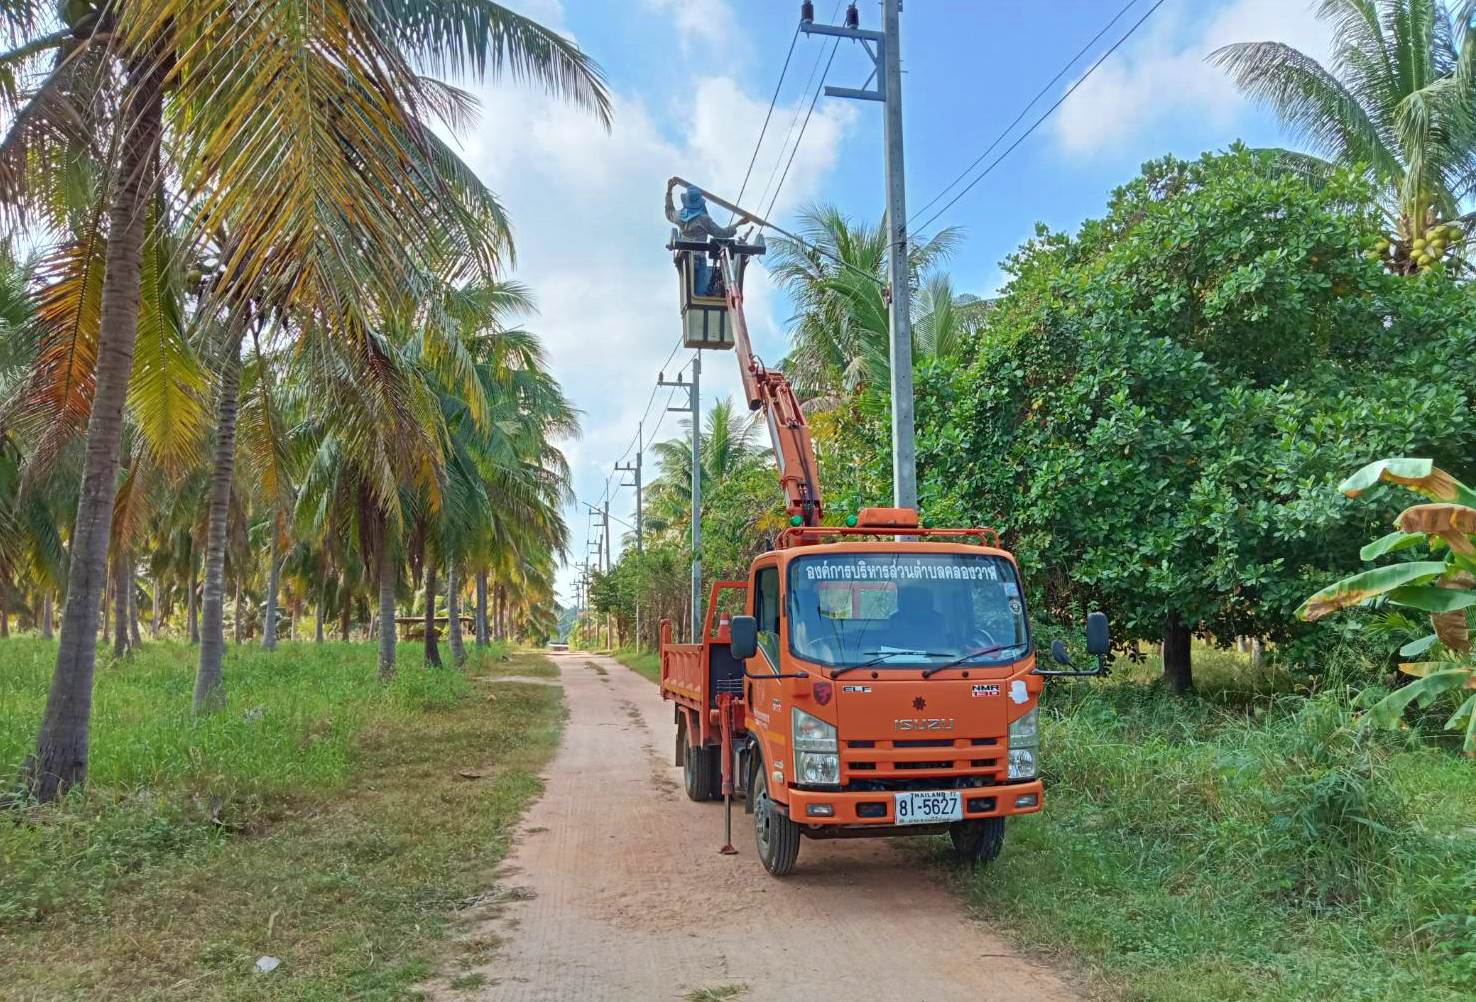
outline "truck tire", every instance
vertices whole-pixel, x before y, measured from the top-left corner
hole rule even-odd
[[[790,819],[776,803],[769,798],[767,791],[767,777],[759,762],[760,770],[755,780],[755,804],[754,809],[757,852],[766,870],[773,876],[780,877],[790,875],[795,865],[799,850],[800,826]]]
[[[949,832],[955,854],[959,861],[974,866],[984,866],[996,859],[1002,850],[1005,831],[1005,817],[992,817],[978,820],[958,822],[950,825]]]
[[[720,788],[720,749],[701,746],[689,746],[685,749],[684,762],[684,788],[689,799],[695,802],[710,801],[718,797]]]

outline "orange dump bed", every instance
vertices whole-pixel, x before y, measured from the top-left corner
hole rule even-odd
[[[705,691],[707,676],[705,669],[704,644],[674,644],[669,641],[670,624],[663,624],[661,651],[661,684],[664,697],[695,709],[708,705],[708,695]]]

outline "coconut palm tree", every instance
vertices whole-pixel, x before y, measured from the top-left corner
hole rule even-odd
[[[1333,60],[1328,67],[1293,47],[1274,41],[1241,42],[1217,49],[1208,59],[1226,70],[1245,93],[1271,107],[1291,134],[1311,151],[1277,151],[1288,166],[1313,178],[1324,178],[1332,165],[1361,166],[1379,187],[1393,238],[1380,244],[1394,270],[1410,272],[1435,264],[1465,241],[1466,209],[1476,187],[1476,2],[1462,0],[1455,12],[1441,0],[1321,0],[1317,12],[1333,32]]]
[[[853,219],[834,206],[814,205],[801,211],[798,231],[805,244],[777,236],[771,243],[769,262],[776,280],[798,307],[789,324],[793,348],[782,366],[802,399],[823,406],[866,385],[889,385],[889,332],[888,307],[884,295],[887,247],[885,230]],[[958,247],[962,234],[957,228],[948,228],[928,239],[912,243],[909,253],[909,266],[915,293],[929,274]],[[914,319],[914,343],[918,346],[917,315]],[[808,244],[822,248],[827,254],[818,253]]]
[[[420,123],[422,109],[458,120],[469,107],[466,97],[418,70],[510,71],[608,116],[608,100],[596,69],[574,45],[499,5],[481,0],[417,0],[389,5],[242,5],[234,0],[139,0],[64,4],[65,31],[44,26],[49,2],[11,0],[0,7],[0,34],[16,44],[0,57],[0,93],[11,129],[0,142],[0,203],[14,210],[55,214],[90,163],[96,194],[92,233],[77,256],[88,275],[101,274],[85,447],[61,646],[35,753],[25,768],[31,794],[46,800],[85,778],[99,599],[107,579],[108,519],[116,488],[124,404],[137,338],[149,209],[160,188],[162,150],[168,136],[169,175],[179,186],[170,203],[188,207],[188,233],[230,240],[213,293],[225,304],[247,304],[257,297],[339,315],[354,310],[359,293],[391,295],[451,250],[485,272],[496,264],[475,233],[489,225],[489,206],[444,182],[446,150]]]
[[[759,445],[759,427],[750,414],[735,407],[732,398],[724,397],[715,402],[707,417],[701,440],[702,487],[704,494],[764,457],[767,451]],[[655,443],[650,447],[660,468],[647,493],[645,528],[657,537],[690,523],[691,513],[692,462],[690,418],[681,422],[685,434],[680,437]]]

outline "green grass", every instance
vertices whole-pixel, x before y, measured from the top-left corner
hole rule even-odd
[[[1194,1000],[1387,1000],[1391,1002],[1454,1002],[1476,993],[1476,772],[1469,761],[1402,736],[1360,730],[1346,692],[1334,688],[1312,695],[1289,694],[1286,680],[1270,672],[1249,680],[1244,666],[1210,661],[1202,694],[1185,702],[1135,680],[1057,685],[1047,698],[1042,740],[1048,793],[1044,812],[1011,821],[1004,856],[980,874],[952,873],[976,913],[1015,928],[1019,941],[1064,954],[1110,994],[1143,1002]],[[923,849],[941,861],[942,847]]]
[[[659,684],[660,680],[660,658],[658,653],[642,652],[627,648],[623,648],[612,653],[615,659],[648,679]]]
[[[503,684],[487,692],[456,671],[424,671],[416,645],[401,646],[399,678],[388,687],[376,683],[373,646],[286,644],[272,656],[245,647],[226,656],[227,710],[198,721],[187,710],[195,652],[186,646],[151,644],[132,661],[99,668],[90,785],[85,795],[0,818],[0,955],[6,956],[5,996],[30,999],[399,999],[448,962],[447,935],[458,907],[485,891],[508,843],[512,824],[540,788],[538,774],[556,745],[563,698],[555,686]],[[34,739],[55,646],[19,637],[0,644],[0,765],[10,776]],[[544,674],[548,662],[535,655],[516,655],[508,662],[474,660],[468,671]],[[257,976],[251,967],[262,954],[282,959],[276,972]]]
[[[737,998],[747,992],[747,986],[743,984],[731,984],[699,989],[688,992],[684,997],[687,1002],[726,1002]]]

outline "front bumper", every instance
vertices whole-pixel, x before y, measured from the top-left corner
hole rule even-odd
[[[807,826],[864,826],[892,829],[884,834],[925,833],[926,825],[896,826],[895,797],[892,792],[807,790],[790,787],[787,791],[789,802],[786,810],[792,820]],[[1043,804],[1044,792],[1042,780],[960,789],[964,820],[1038,812]],[[830,816],[811,815],[811,807],[828,805],[834,813]],[[1019,798],[1032,796],[1035,802],[1026,806],[1018,806]]]

